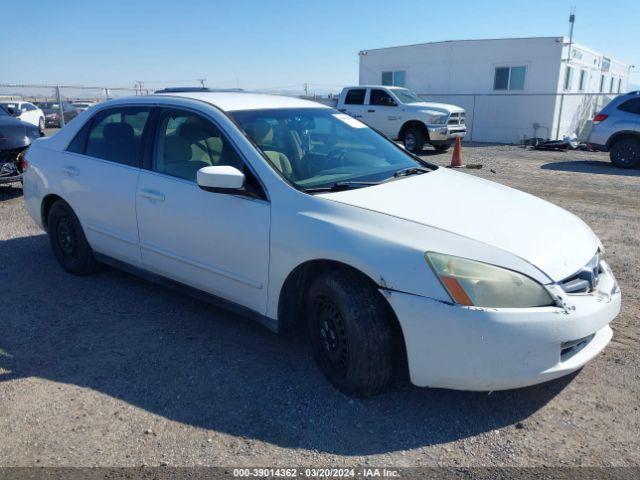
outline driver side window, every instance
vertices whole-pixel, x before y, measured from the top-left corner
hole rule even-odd
[[[171,109],[162,111],[159,119],[154,150],[152,169],[157,172],[195,182],[198,169],[208,166],[215,166],[228,165],[243,171],[243,163],[233,147],[212,122],[199,115],[186,111]]]
[[[396,103],[393,99],[386,91],[378,89],[372,89],[370,95],[370,105],[390,106]]]

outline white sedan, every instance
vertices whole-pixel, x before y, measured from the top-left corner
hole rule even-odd
[[[314,357],[327,378],[344,393],[365,396],[384,390],[393,375],[396,355],[406,355],[410,378],[415,385],[470,390],[497,390],[531,385],[575,372],[598,354],[612,338],[610,323],[619,312],[622,297],[599,240],[580,218],[531,195],[420,160],[350,116],[313,102],[277,96],[222,92],[185,93],[110,100],[87,111],[53,137],[37,140],[28,151],[24,187],[26,207],[34,220],[48,232],[54,254],[64,269],[73,274],[88,274],[104,263],[129,270],[251,316],[278,333],[306,322]]]
[[[30,102],[20,101],[5,101],[0,103],[0,105],[4,106],[11,114],[23,121],[39,127],[40,131],[44,131],[45,125],[45,116],[43,111],[38,107]]]

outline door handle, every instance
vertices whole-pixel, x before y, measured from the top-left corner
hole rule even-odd
[[[162,193],[150,190],[141,190],[139,194],[144,198],[154,201],[161,202],[165,200],[165,196]]]
[[[64,168],[63,166],[63,171],[67,176],[72,177],[79,175],[79,171],[76,167],[70,166],[65,166]]]
[[[369,109],[368,112],[370,113],[374,113],[375,111],[375,109]]]

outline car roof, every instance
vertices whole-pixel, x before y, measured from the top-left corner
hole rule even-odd
[[[405,90],[408,88],[404,87],[397,86],[383,85],[360,85],[356,86],[348,86],[343,88],[347,89],[366,88],[380,88],[384,89],[397,90],[401,89]]]
[[[331,108],[319,103],[292,97],[270,94],[264,94],[237,92],[174,92],[166,94],[161,93],[154,96],[168,96],[195,99],[209,103],[225,111],[251,110],[272,109],[297,108]],[[137,97],[130,97],[135,100]]]

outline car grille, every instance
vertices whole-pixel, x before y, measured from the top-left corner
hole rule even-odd
[[[448,121],[448,125],[464,125],[466,120],[466,113],[464,112],[457,112],[451,114]]]
[[[594,290],[597,286],[602,272],[602,268],[600,264],[600,255],[598,252],[580,271],[560,282],[560,286],[565,292],[569,294],[588,293]]]

